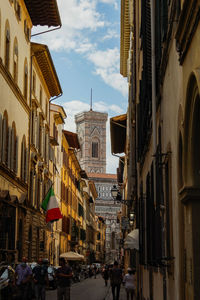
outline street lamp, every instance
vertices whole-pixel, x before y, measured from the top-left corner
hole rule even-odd
[[[115,201],[119,192],[118,187],[117,189],[116,185],[113,185],[113,188],[111,190],[111,194],[114,199]]]
[[[119,190],[116,186],[117,185],[113,185],[113,188],[111,190],[111,194],[113,198],[115,201],[119,201],[119,202],[128,206],[130,205],[131,200],[124,200],[123,201],[122,196]]]

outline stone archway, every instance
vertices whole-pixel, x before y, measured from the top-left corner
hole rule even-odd
[[[200,151],[200,85],[200,71],[196,70],[191,75],[188,82],[187,93],[186,98],[184,130],[182,154],[182,164],[181,171],[183,185],[179,195],[184,206],[184,261],[184,268],[185,294],[185,300],[195,300],[200,299],[200,217]]]

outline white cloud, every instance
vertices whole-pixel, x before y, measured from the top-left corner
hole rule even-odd
[[[119,62],[120,54],[118,48],[113,48],[115,49],[108,49],[104,51],[92,51],[94,52],[88,54],[88,59],[94,63],[95,69],[95,73],[101,77],[105,83],[117,90],[124,96],[126,96],[128,92],[128,87],[127,80],[120,75],[119,72]]]
[[[109,28],[106,35],[102,38],[102,42],[103,41],[115,38],[119,38],[119,35],[117,31]]]
[[[108,33],[104,36],[104,40],[113,37],[118,37],[116,32],[112,29],[109,28],[109,24],[105,19],[104,15],[97,11],[97,0],[58,0],[59,11],[61,16],[62,24],[61,29],[50,32],[34,38],[35,40],[48,45],[51,51],[63,51],[67,52],[74,51],[80,55],[84,55],[83,59],[87,59],[94,64],[94,74],[101,77],[101,78],[106,84],[119,91],[123,96],[127,96],[127,92],[128,92],[126,80],[119,74],[120,56],[119,49],[115,48],[102,51],[98,50],[98,41],[100,44],[102,40],[96,39],[96,42],[93,42],[90,37],[90,33],[96,31],[100,28],[108,29]],[[116,0],[99,0],[102,2],[116,5]],[[42,27],[36,28],[34,33],[43,31],[47,28]],[[110,26],[114,26],[111,23]]]

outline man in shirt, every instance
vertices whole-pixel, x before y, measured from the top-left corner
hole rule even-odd
[[[22,259],[22,263],[17,266],[15,273],[15,279],[14,284],[17,286],[18,290],[18,294],[20,299],[25,300],[30,299],[31,294],[30,290],[30,286],[32,274],[32,272],[31,268],[27,265],[27,261],[26,257],[23,257]]]
[[[35,285],[35,296],[36,300],[45,300],[46,296],[46,292],[45,287],[47,283],[48,286],[48,277],[47,266],[43,264],[43,260],[40,258],[38,261],[38,265],[35,266],[33,270],[33,277]]]
[[[61,267],[56,271],[57,285],[57,299],[60,300],[70,300],[70,288],[72,275],[72,271],[69,265],[66,264],[65,258],[60,258],[59,260],[59,264]]]

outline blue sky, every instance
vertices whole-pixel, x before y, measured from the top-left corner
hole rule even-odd
[[[83,111],[89,110],[90,104],[91,87],[93,92],[93,110],[107,112],[109,118],[119,114],[125,113],[127,108],[127,96],[128,92],[127,79],[122,77],[119,72],[120,62],[120,1],[116,0],[57,0],[62,23],[61,29],[35,37],[32,41],[43,43],[49,47],[64,95],[55,102],[65,108],[67,116],[65,127],[68,130],[75,132],[74,114]],[[116,173],[116,169],[118,164],[118,159],[111,155],[109,121],[107,127],[107,173]],[[40,32],[41,28],[35,27],[33,33]]]

